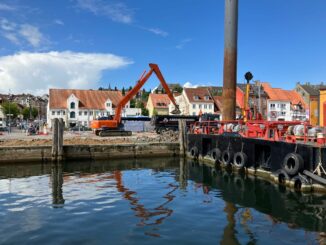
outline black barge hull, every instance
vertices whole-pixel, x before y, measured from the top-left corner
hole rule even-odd
[[[294,186],[294,181],[299,180],[300,188],[304,186],[307,191],[313,190],[326,191],[325,186],[321,183],[319,183],[303,174],[304,170],[312,172],[316,169],[318,163],[321,162],[325,170],[326,168],[326,147],[317,147],[316,145],[308,143],[291,143],[280,141],[271,141],[262,139],[246,138],[236,133],[226,133],[219,135],[197,134],[187,134],[187,156],[190,158],[194,158],[215,164],[223,163],[223,159],[216,160],[211,154],[217,149],[222,153],[226,151],[230,152],[232,157],[239,152],[244,152],[247,158],[246,171],[249,173],[267,178],[290,185]],[[284,160],[290,152],[301,156],[303,160],[303,165],[298,173],[289,176],[284,170]],[[231,162],[230,166],[235,167]],[[279,179],[280,175],[283,179]],[[195,150],[195,156],[194,156],[194,148]]]

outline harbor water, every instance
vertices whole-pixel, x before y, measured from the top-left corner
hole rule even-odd
[[[61,164],[0,164],[0,244],[212,244],[326,244],[326,194],[304,194],[252,177],[227,172],[198,163],[177,158],[154,158],[150,159],[109,160],[111,161],[68,162]]]

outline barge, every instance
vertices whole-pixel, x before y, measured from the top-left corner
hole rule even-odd
[[[210,162],[212,164],[221,166],[227,169],[239,170],[249,174],[259,176],[285,186],[291,187],[297,190],[310,192],[311,191],[326,192],[326,143],[324,129],[320,128],[314,128],[305,122],[268,121],[260,120],[250,120],[246,122],[242,120],[234,121],[203,121],[194,123],[188,130],[187,139],[187,156],[195,160]]]

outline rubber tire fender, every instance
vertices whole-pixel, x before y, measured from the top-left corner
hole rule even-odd
[[[221,159],[223,160],[221,160],[224,165],[226,166],[230,164],[232,162],[233,158],[233,152],[229,150],[226,150],[222,152]]]
[[[215,162],[215,163],[220,161],[221,157],[221,153],[220,149],[216,148],[214,148],[211,152],[211,156]]]
[[[283,168],[286,172],[289,175],[293,176],[298,174],[298,172],[302,170],[304,166],[304,161],[302,157],[299,154],[295,153],[290,153],[286,155],[283,161]],[[290,164],[293,167],[289,167]]]
[[[281,184],[285,184],[285,181],[289,181],[290,179],[290,178],[286,171],[282,169],[279,169],[279,170],[275,172],[275,174],[278,178],[278,183]],[[284,182],[280,181],[283,180],[284,180]]]
[[[303,184],[308,185],[310,184],[308,179],[304,176],[301,176],[297,175],[291,179],[294,183],[294,188],[297,190],[301,190],[302,183]]]
[[[195,146],[190,149],[190,154],[193,159],[197,159],[199,155],[199,151],[197,147]]]
[[[237,168],[242,168],[247,166],[247,160],[248,158],[246,154],[242,152],[238,152],[234,154],[233,161],[234,166],[239,167]],[[240,162],[237,160],[240,159]]]

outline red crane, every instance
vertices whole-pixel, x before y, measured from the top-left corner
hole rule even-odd
[[[123,130],[123,125],[121,122],[122,110],[126,105],[137,93],[142,87],[154,72],[158,78],[163,87],[170,99],[173,104],[174,104],[175,108],[171,113],[174,114],[181,114],[178,105],[177,105],[172,93],[169,88],[157,64],[149,64],[150,68],[149,72],[143,74],[133,89],[130,90],[117,105],[113,119],[107,120],[93,120],[91,123],[91,128],[95,131],[96,135],[103,136],[112,136],[127,135],[131,135],[131,132]]]

